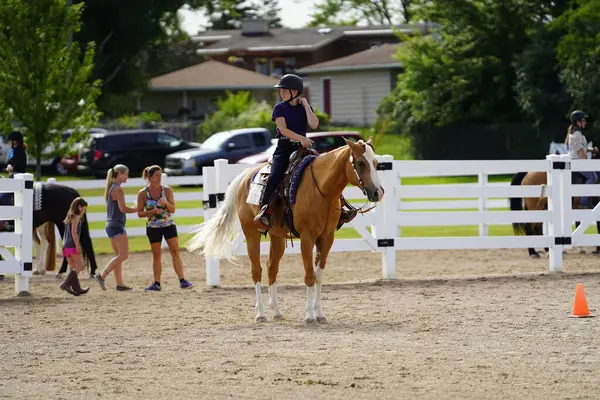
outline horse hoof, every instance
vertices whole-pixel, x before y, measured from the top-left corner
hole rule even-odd
[[[267,322],[267,318],[268,317],[264,316],[257,315],[255,318],[255,322],[258,323],[263,322]]]
[[[317,321],[316,318],[312,318],[306,317],[304,321],[306,325],[307,324],[316,324]]]
[[[327,324],[327,320],[325,316],[321,316],[323,317],[317,317],[317,319],[316,319],[319,324]]]
[[[273,320],[276,321],[282,321],[286,319],[284,318],[283,314],[279,313],[280,314],[274,314],[273,316]]]
[[[46,272],[44,271],[41,272],[36,270],[33,273],[33,275],[45,275]]]
[[[540,258],[540,257],[539,253],[533,253],[529,255],[531,256],[529,257],[534,258]]]

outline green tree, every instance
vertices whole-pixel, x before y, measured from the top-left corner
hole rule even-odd
[[[600,0],[573,0],[571,8],[554,21],[553,26],[564,32],[558,44],[558,58],[561,69],[561,79],[574,101],[573,108],[584,109],[594,115],[600,115],[600,76],[598,72],[600,68],[600,26]],[[600,131],[600,126],[594,126],[594,131]]]
[[[428,123],[438,126],[459,121],[491,121],[516,120],[521,119],[521,112],[515,100],[515,87],[516,73],[514,63],[515,57],[522,52],[528,42],[527,31],[530,24],[530,8],[524,2],[517,0],[499,2],[488,0],[423,1],[415,3],[414,11],[419,19],[438,22],[441,26],[434,34],[424,37],[405,38],[408,44],[399,47],[398,57],[404,68],[404,73],[399,76],[396,92],[392,95],[397,114],[402,117],[407,129],[417,123]]]
[[[66,0],[13,0],[0,2],[0,104],[12,109],[12,118],[20,124],[25,133],[29,154],[37,159],[36,170],[36,180],[42,176],[40,163],[42,152],[50,143],[58,150],[63,130],[73,128],[80,132],[73,135],[71,143],[80,138],[80,134],[96,120],[95,101],[99,93],[99,83],[89,81],[93,69],[94,43],[88,43],[83,54],[75,41],[68,47],[71,33],[79,29],[82,9],[81,4],[68,7]]]
[[[412,0],[321,0],[315,7],[315,12],[311,16],[311,20],[308,26],[342,26],[355,25],[359,22],[365,22],[371,25],[390,25],[402,22],[409,22],[411,15],[409,8]]]
[[[218,0],[207,4],[204,8],[209,17],[209,29],[216,30],[239,29],[241,26],[241,20],[248,18],[261,18],[269,20],[269,28],[279,28],[282,26],[280,16],[281,10],[278,4],[278,0]]]

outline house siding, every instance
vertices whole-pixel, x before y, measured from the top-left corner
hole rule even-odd
[[[183,91],[175,92],[149,92],[145,93],[141,100],[143,111],[155,111],[161,113],[165,119],[179,119],[178,112],[183,105]],[[216,100],[220,97],[226,97],[225,91],[187,91],[187,108],[191,110],[189,117],[193,119],[197,118],[201,118],[211,113],[216,110]],[[256,89],[250,91],[252,97],[259,101],[265,101],[269,104],[273,104],[277,99],[277,90],[273,89]]]
[[[327,78],[331,80],[331,123],[339,125],[368,126],[374,123],[376,118],[376,110],[381,102],[391,91],[391,80],[392,72],[388,69],[374,70],[343,72],[321,73],[310,74],[311,103],[320,110],[324,110],[322,87],[322,79]]]

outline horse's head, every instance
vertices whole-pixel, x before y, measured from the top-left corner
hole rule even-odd
[[[360,140],[356,143],[350,141],[344,138],[345,141],[351,150],[350,161],[351,168],[347,169],[348,181],[352,184],[359,187],[371,202],[377,202],[382,200],[384,192],[377,173],[377,162],[372,144],[372,137],[370,137],[367,142]]]

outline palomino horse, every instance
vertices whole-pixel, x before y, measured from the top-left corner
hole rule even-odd
[[[296,230],[299,234],[302,258],[305,272],[304,282],[307,288],[306,316],[305,322],[327,323],[321,307],[321,299],[323,275],[340,215],[341,208],[340,195],[349,183],[362,189],[369,201],[376,202],[382,200],[384,191],[377,174],[377,161],[369,139],[366,143],[360,139],[356,144],[345,139],[347,145],[315,158],[302,174],[295,203],[292,207]],[[261,233],[252,221],[259,211],[258,206],[247,203],[251,179],[260,167],[243,172],[230,183],[226,192],[224,203],[211,219],[197,227],[194,235],[187,244],[188,250],[193,251],[202,248],[204,254],[233,260],[231,241],[235,232],[235,223],[238,218],[246,239],[248,256],[251,263],[256,296],[256,322],[264,322],[267,318],[262,304],[260,249]],[[288,236],[288,230],[283,223],[283,212],[281,207],[274,207],[272,227],[268,232],[270,239],[270,251],[267,263],[269,298],[274,320],[282,320],[283,316],[279,309],[276,282],[280,261],[285,251],[285,241]],[[316,259],[313,258],[313,249],[316,244]]]
[[[547,209],[547,198],[544,192],[545,185],[547,184],[547,172],[520,172],[512,178],[511,185],[540,185],[540,197],[536,198],[510,198],[510,209],[513,211],[530,210],[542,210]],[[542,235],[542,223],[513,223],[513,230],[516,235]],[[578,173],[572,173],[572,184],[584,184],[584,177]],[[541,257],[534,248],[528,248],[529,256],[536,258]],[[573,197],[572,202],[572,209],[579,209],[579,197]],[[596,204],[598,200],[592,197],[590,200],[592,204]],[[599,233],[600,231],[600,223],[597,223]],[[580,222],[576,222],[577,227]]]

